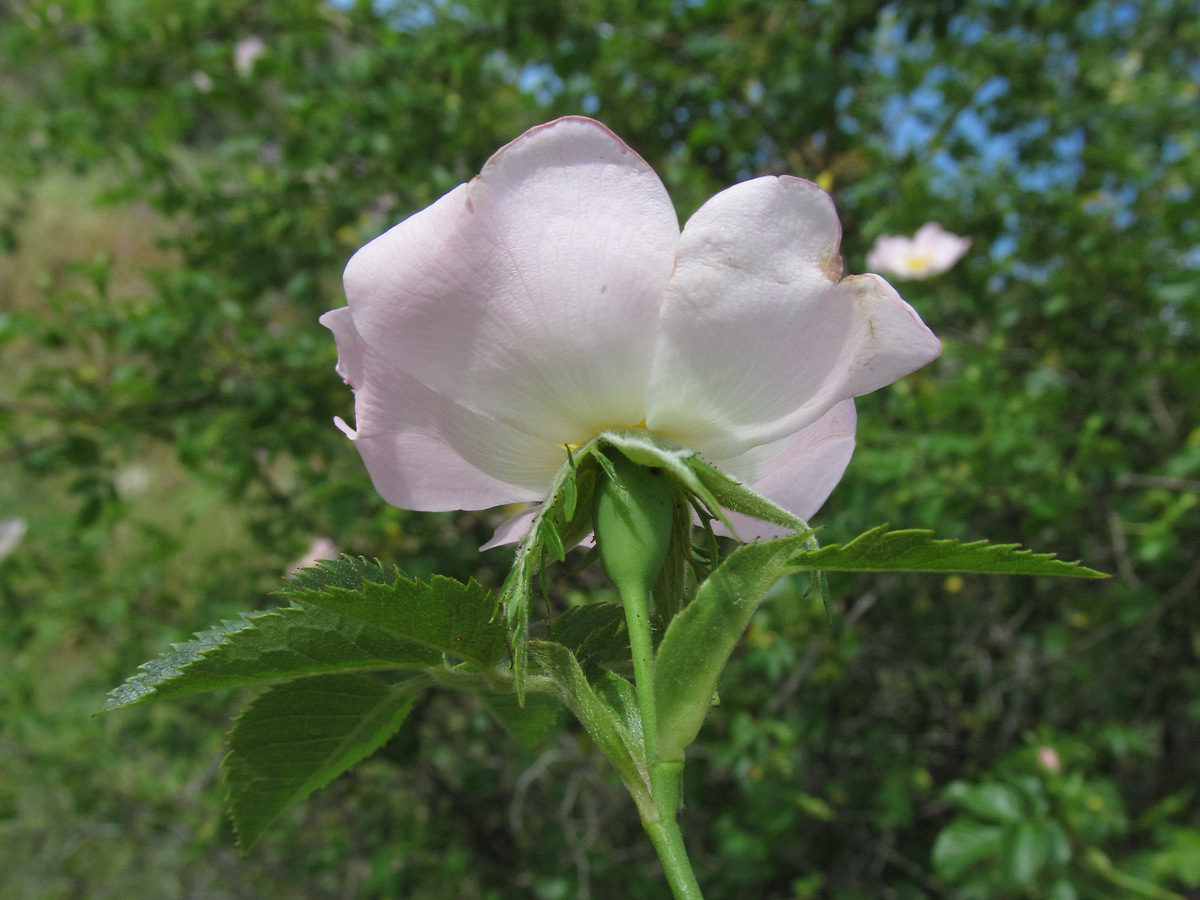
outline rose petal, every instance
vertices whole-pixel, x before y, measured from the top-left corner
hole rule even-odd
[[[503,504],[541,499],[548,490],[566,452],[562,448],[455,405],[397,370],[366,345],[356,330],[348,307],[325,313],[319,321],[333,331],[339,348],[338,372],[355,388],[355,431],[341,426],[355,441],[377,490],[387,502],[403,508],[418,510],[480,509]]]
[[[835,405],[816,422],[796,433],[775,442],[757,447],[735,458],[718,462],[719,466],[745,481],[752,489],[806,521],[820,509],[840,480],[852,456],[855,446],[856,411],[853,400],[844,400]],[[729,517],[741,540],[765,539],[790,533],[787,529],[740,514],[730,512]]]
[[[647,426],[715,458],[730,458],[758,445],[773,442],[816,421],[837,402],[869,392],[894,381],[934,359],[940,352],[939,342],[915,313],[883,279],[869,275],[841,279],[840,228],[830,197],[812,183],[788,176],[753,179],[716,194],[687,222],[681,238],[676,268],[667,291],[649,391]]]
[[[526,535],[532,527],[535,517],[541,509],[542,504],[531,504],[508,518],[497,527],[491,539],[480,547],[481,551],[488,550],[501,545],[520,542]]]
[[[905,237],[884,235],[879,237],[866,258],[866,264],[869,270],[902,275],[908,277],[911,273],[912,241]]]
[[[557,443],[587,440],[605,427],[629,427],[641,423],[659,307],[672,269],[679,231],[677,217],[660,179],[640,157],[602,125],[586,118],[564,118],[529,131],[494,155],[478,176],[368,244],[353,257],[345,273],[346,293],[358,332],[375,351],[422,384],[461,405]]]
[[[913,238],[914,251],[928,259],[926,274],[931,276],[945,272],[950,268],[964,255],[971,245],[971,239],[958,236],[944,230],[938,223],[930,222],[919,228]]]

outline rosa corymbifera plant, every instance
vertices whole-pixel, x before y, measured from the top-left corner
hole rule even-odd
[[[958,572],[1098,576],[1097,572],[1009,546],[934,540],[929,532],[872,528],[848,543],[820,546],[808,522],[830,495],[854,451],[855,397],[887,385],[938,357],[940,344],[914,311],[879,275],[842,276],[839,221],[830,197],[811,182],[789,176],[753,178],[714,195],[681,228],[663,183],[638,154],[597,121],[572,116],[532,129],[495,153],[478,176],[370,242],[351,258],[344,277],[348,304],[321,317],[338,342],[338,372],[355,389],[354,426],[336,422],[355,444],[379,493],[392,504],[414,510],[478,509],[523,504],[486,546],[516,543],[513,567],[497,597],[473,582],[410,579],[394,566],[347,557],[302,569],[283,592],[293,606],[221,624],[153,661],[110,695],[109,708],[229,686],[261,683],[267,688],[236,722],[225,763],[233,820],[244,849],[285,809],[372,753],[401,728],[417,696],[438,685],[472,691],[518,740],[536,741],[561,706],[574,714],[615,769],[635,803],[676,898],[701,898],[678,820],[685,752],[698,736],[730,655],[770,586],[789,573],[808,572],[822,595],[825,570]],[[579,544],[600,561],[620,602],[597,601],[560,612],[536,638],[527,627],[535,576]]]

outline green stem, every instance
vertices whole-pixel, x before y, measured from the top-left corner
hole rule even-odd
[[[657,747],[657,717],[655,697],[654,653],[649,614],[648,592],[643,588],[626,583],[620,590],[629,636],[650,786],[653,806],[638,805],[643,824],[655,847],[676,900],[703,900],[683,840],[677,817],[680,806],[680,790],[683,762],[660,762]]]
[[[652,772],[658,759],[657,744],[657,717],[654,686],[654,651],[649,616],[649,606],[647,592],[639,586],[626,584],[620,592],[625,615],[634,671],[635,683],[642,723],[643,738],[648,766]]]
[[[691,865],[678,822],[679,801],[682,763],[657,763],[652,772],[652,779],[655,814],[652,819],[643,814],[643,824],[655,847],[676,900],[703,900],[702,894]]]

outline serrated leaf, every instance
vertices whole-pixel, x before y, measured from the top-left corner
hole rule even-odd
[[[251,614],[197,634],[195,640],[175,645],[172,650],[143,665],[140,671],[110,693],[103,708],[109,710],[149,701],[193,694],[216,689],[256,684],[342,671],[434,667],[442,664],[442,653],[427,646],[320,609],[286,608],[277,611]]]
[[[663,761],[683,761],[685,748],[693,742],[707,714],[723,668],[767,590],[787,572],[796,549],[804,544],[808,535],[799,535],[743,546],[730,555],[701,585],[694,600],[670,622],[658,650],[655,663],[655,698],[658,721],[658,753]]]
[[[306,571],[282,592],[301,606],[249,615],[206,631],[142,666],[142,670],[112,692],[103,708],[114,709],[136,703],[210,690],[350,670],[379,669],[431,669],[456,659],[470,661],[487,670],[506,659],[505,629],[491,620],[492,603],[486,591],[475,582],[464,584],[437,575],[428,583],[407,578],[394,569],[347,557]]]
[[[537,746],[554,725],[563,706],[551,696],[539,694],[526,695],[523,707],[514,693],[497,693],[480,691],[475,693],[482,704],[504,729],[526,749],[531,749]]]
[[[230,736],[230,751],[223,763],[230,792],[231,811],[241,850],[246,851],[282,811],[301,800],[378,749],[398,730],[411,708],[416,692],[429,683],[421,677],[394,686],[364,675],[340,674],[301,679],[276,686],[263,693],[238,719]]]
[[[596,670],[597,686],[589,681],[578,661],[566,647],[550,641],[532,641],[529,645],[530,658],[539,676],[539,690],[551,693],[573,713],[605,756],[615,768],[640,808],[652,806],[640,717],[632,685],[607,670]]]
[[[1034,553],[1015,544],[992,544],[986,541],[963,543],[956,540],[933,539],[933,531],[920,529],[891,531],[885,524],[870,530],[846,544],[831,544],[814,550],[806,549],[796,554],[790,562],[795,568],[865,572],[916,572],[1063,576],[1089,578],[1107,578],[1105,574],[1082,566],[1077,562],[1065,562],[1048,553]]]
[[[617,603],[592,603],[568,609],[554,618],[549,627],[547,639],[568,647],[582,665],[603,666],[630,661],[630,643],[626,628],[624,609]]]
[[[358,557],[344,555],[335,560],[321,560],[315,566],[301,569],[292,575],[288,586],[277,593],[287,596],[298,591],[320,591],[333,587],[349,590],[358,590],[367,582],[386,585],[394,584],[398,571],[396,567]]]
[[[390,581],[377,581],[364,576],[360,588],[348,589],[331,580],[316,588],[300,581],[280,593],[306,606],[317,607],[390,633],[399,638],[420,643],[456,658],[474,663],[485,668],[494,666],[507,655],[504,629],[492,617],[494,603],[488,592],[473,580],[465,584],[436,574],[427,582],[411,579],[392,568]],[[365,571],[373,575],[372,564],[364,563]],[[343,557],[356,565],[364,562]]]

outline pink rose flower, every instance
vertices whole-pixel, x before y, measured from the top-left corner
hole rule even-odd
[[[830,196],[808,181],[788,176],[756,178],[728,188],[707,201],[682,228],[662,182],[646,162],[601,123],[570,116],[532,129],[495,153],[479,174],[357,251],[344,272],[348,305],[320,317],[338,341],[338,372],[355,388],[355,428],[336,422],[356,444],[378,491],[390,504],[414,510],[476,509],[545,499],[568,450],[608,430],[644,428],[689,448],[802,519],[810,517],[833,490],[854,451],[855,397],[890,383],[937,358],[941,345],[910,306],[878,275],[842,277],[839,222]],[[499,532],[495,542],[519,540],[530,516]]]
[[[917,279],[931,277],[947,271],[965,254],[971,243],[970,239],[957,236],[944,230],[936,223],[930,222],[922,226],[911,239],[906,237],[885,235],[879,237],[867,257],[867,266],[874,270],[902,278]]]

